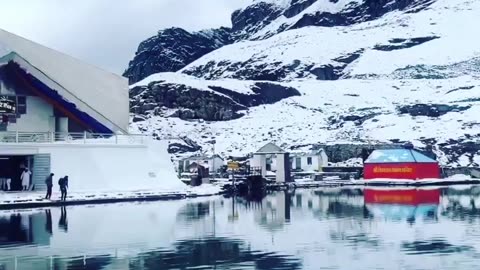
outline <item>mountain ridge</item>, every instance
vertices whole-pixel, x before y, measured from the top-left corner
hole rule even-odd
[[[290,0],[275,4],[270,1],[255,1],[250,5],[232,14],[233,27],[229,30],[230,41],[188,63],[178,70],[152,75],[132,86],[132,113],[143,120],[132,123],[132,129],[159,137],[173,137],[184,138],[188,141],[186,155],[210,151],[209,142],[215,138],[217,152],[225,156],[245,156],[268,142],[275,142],[285,148],[307,151],[324,144],[366,145],[375,144],[411,142],[418,148],[432,147],[443,164],[454,166],[480,166],[480,148],[475,146],[480,136],[480,126],[475,116],[480,108],[478,92],[480,88],[480,49],[475,46],[478,37],[475,22],[479,22],[480,3],[470,0],[406,0],[384,1],[356,0]],[[255,88],[258,82],[271,84],[268,88],[283,93],[274,99],[245,93]],[[295,28],[295,24],[309,17],[310,21]],[[241,105],[235,108],[224,100],[231,100]],[[159,98],[159,93],[169,92],[168,98]],[[322,16],[329,13],[338,19],[325,21],[331,15]],[[197,103],[189,97],[195,97],[201,93]],[[207,108],[213,108],[208,114],[201,112]],[[183,143],[175,140],[176,149]],[[146,106],[146,110],[137,110],[138,106]],[[197,147],[191,148],[192,141]]]

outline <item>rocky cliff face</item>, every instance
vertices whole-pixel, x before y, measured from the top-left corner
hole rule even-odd
[[[346,5],[334,0],[329,2],[338,12],[326,11],[318,0],[292,0],[288,5],[275,2],[259,1],[243,9],[235,11],[232,15],[232,28],[222,28],[190,33],[180,28],[172,28],[159,31],[157,35],[142,42],[124,74],[132,84],[158,72],[175,72],[180,70],[206,54],[227,45],[244,40],[262,40],[273,36],[284,31],[312,26],[322,26],[330,27],[351,25],[378,18],[389,12],[400,10],[408,10],[408,12],[416,12],[429,6],[435,0],[379,0],[351,1]],[[312,64],[304,65],[297,63],[282,66],[283,71],[270,69],[267,62],[262,65],[256,65],[254,59],[229,65],[225,62],[215,64],[224,67],[229,71],[251,66],[253,68],[238,74],[235,78],[258,80],[270,80],[275,81],[283,79],[290,70],[296,70],[297,76],[301,78],[313,73],[320,80],[338,79],[341,75],[337,67],[327,65],[318,67]],[[184,72],[198,77],[220,72],[211,69],[212,63],[208,65],[194,67]],[[352,55],[342,56],[348,59],[356,54],[352,52]],[[253,74],[255,70],[259,71],[258,75]],[[298,72],[299,68],[303,72]]]
[[[155,78],[148,82],[139,83],[132,87],[130,91],[131,100],[130,104],[131,112],[144,117],[153,115],[167,117],[177,117],[184,120],[202,119],[208,121],[226,121],[239,118],[251,107],[267,104],[273,104],[283,99],[295,96],[299,96],[300,92],[294,88],[275,83],[267,82],[247,82],[240,86],[231,84],[231,82],[205,82],[184,75],[180,76],[171,73],[167,73]]]
[[[129,79],[130,83],[135,83],[153,74],[161,72],[173,72],[177,71],[206,54],[225,45],[232,43],[230,28],[222,28],[190,33],[180,28],[170,28],[158,32],[156,36],[150,38],[142,42],[139,46],[134,58],[131,60],[127,69],[123,75]]]

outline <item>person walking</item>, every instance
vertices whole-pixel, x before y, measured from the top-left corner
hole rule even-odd
[[[25,168],[23,172],[22,173],[21,178],[23,191],[27,191],[29,187],[30,183],[30,179],[31,173],[28,168]]]
[[[66,200],[68,185],[68,176],[66,176],[62,178],[61,177],[58,183],[60,187],[61,195],[61,200],[64,201]]]
[[[47,187],[47,191],[45,199],[49,199],[48,200],[51,198],[53,183],[53,178],[54,174],[52,173],[46,178],[45,183]]]

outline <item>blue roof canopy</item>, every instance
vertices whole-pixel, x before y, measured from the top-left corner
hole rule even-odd
[[[436,163],[437,161],[418,152],[414,150],[406,149],[385,149],[383,150],[376,150],[372,152],[372,153],[364,163]]]

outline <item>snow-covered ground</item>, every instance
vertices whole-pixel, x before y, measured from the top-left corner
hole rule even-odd
[[[142,200],[146,198],[156,198],[167,197],[177,195],[181,197],[217,195],[221,192],[221,187],[207,184],[197,187],[186,187],[182,189],[167,191],[163,189],[135,190],[132,186],[132,189],[121,192],[117,191],[96,191],[85,192],[73,191],[68,193],[67,198],[67,202],[75,202],[88,203],[89,201],[94,202],[100,200],[118,199],[119,200],[128,199],[135,200]],[[50,204],[53,202],[59,202],[61,193],[58,191],[54,191],[51,200],[45,199],[45,192],[39,192],[9,192],[8,193],[0,192],[0,206],[20,204]]]
[[[386,142],[397,139],[414,142],[418,146],[424,145],[419,139],[434,138],[441,144],[453,138],[463,138],[467,135],[475,136],[480,133],[480,127],[476,120],[480,110],[479,103],[473,100],[480,89],[480,82],[472,77],[465,76],[458,78],[439,80],[379,80],[297,81],[286,84],[294,87],[301,92],[301,96],[289,98],[272,105],[266,105],[250,108],[242,118],[225,122],[184,121],[177,118],[166,118],[158,116],[152,116],[145,121],[132,124],[132,128],[145,130],[166,138],[186,136],[202,145],[210,145],[206,142],[216,137],[216,152],[225,155],[241,156],[255,151],[268,142],[274,142],[282,147],[322,143],[363,142]],[[398,108],[403,105],[412,105],[417,103],[471,106],[468,110],[450,112],[438,117],[414,116],[399,113]],[[361,125],[356,125],[354,121],[342,121],[342,117],[351,116],[369,116]],[[468,90],[458,89],[466,86]],[[463,165],[468,165],[468,160]]]

